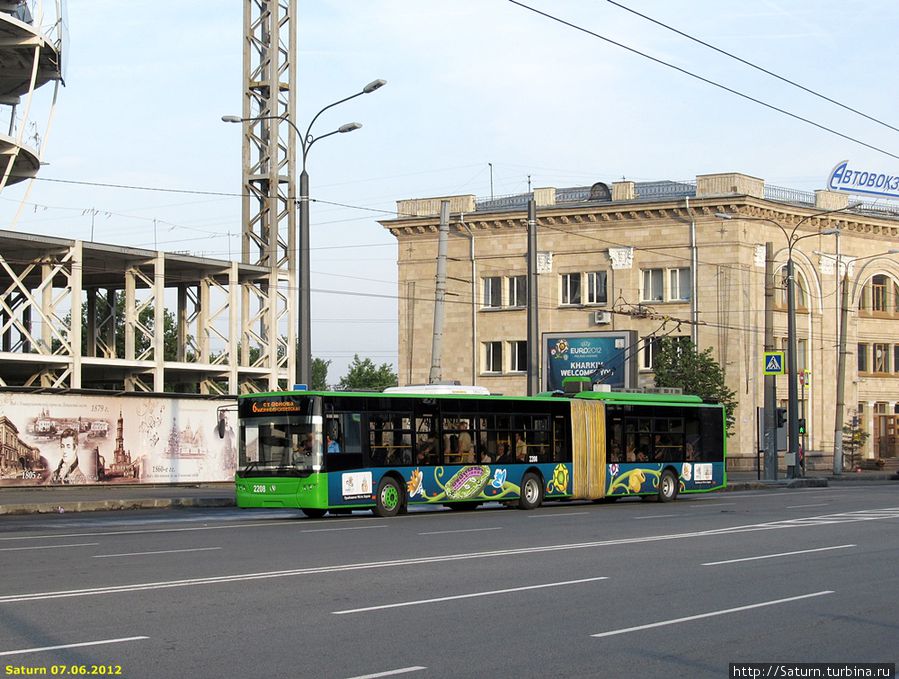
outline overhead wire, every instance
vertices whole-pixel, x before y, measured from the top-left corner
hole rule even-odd
[[[604,41],[695,79],[782,114],[877,152],[899,160],[899,155],[863,141],[805,117],[799,115],[723,84],[651,55],[595,32],[589,29],[533,7],[517,0],[507,0],[511,3],[545,18]]]
[[[797,82],[729,52],[658,20],[613,0],[605,0],[611,4],[692,41],[730,58],[812,95],[858,115],[887,128],[899,132],[899,128],[816,91]]]

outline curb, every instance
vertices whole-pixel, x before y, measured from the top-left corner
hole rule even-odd
[[[184,498],[168,498],[164,499],[154,498],[127,500],[115,500],[64,502],[52,504],[42,503],[29,503],[6,505],[0,505],[0,515],[51,514],[74,512],[108,511],[188,507],[232,507],[236,505],[234,498],[222,497],[186,497]]]
[[[727,492],[732,491],[758,490],[804,488],[829,487],[829,480],[826,478],[801,478],[799,479],[788,479],[767,481],[763,480],[745,481],[729,482],[723,490]]]

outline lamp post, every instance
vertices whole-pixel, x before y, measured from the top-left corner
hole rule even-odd
[[[245,118],[233,115],[222,115],[222,121],[232,123],[269,119],[280,119],[287,123],[295,132],[300,142],[302,154],[302,165],[299,190],[300,195],[299,203],[298,246],[299,251],[298,266],[299,271],[298,284],[298,331],[299,355],[296,364],[296,383],[309,385],[312,379],[311,368],[311,314],[309,232],[309,179],[306,167],[308,153],[315,142],[335,134],[351,132],[362,127],[361,123],[355,122],[344,124],[337,129],[323,135],[315,136],[311,133],[313,125],[322,113],[331,108],[364,94],[372,93],[387,83],[384,79],[377,79],[367,84],[361,91],[332,103],[319,110],[312,119],[304,134],[287,115],[275,116],[262,116]]]
[[[854,203],[838,209],[825,211],[805,216],[788,232],[786,228],[775,220],[759,217],[750,217],[725,213],[716,213],[716,217],[724,219],[742,219],[752,221],[764,221],[775,225],[781,230],[787,242],[788,255],[786,264],[787,308],[788,323],[787,336],[788,407],[788,451],[793,461],[791,477],[803,476],[803,462],[799,458],[799,434],[797,348],[795,296],[795,279],[793,249],[798,242],[807,238],[823,235],[834,235],[840,232],[838,228],[831,228],[800,236],[796,235],[798,228],[809,219],[843,211],[855,207]]]

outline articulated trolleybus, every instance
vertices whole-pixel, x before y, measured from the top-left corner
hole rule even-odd
[[[430,393],[412,393],[400,388],[390,393],[357,393],[294,391],[248,395],[239,397],[240,438],[236,493],[238,507],[297,507],[310,517],[369,508],[378,516],[394,516],[413,504],[446,506],[466,510],[488,502],[513,503],[524,510],[538,507],[546,500],[598,500],[634,496],[656,496],[662,501],[673,501],[678,494],[718,490],[726,484],[724,407],[695,396],[614,392],[546,393],[533,397],[508,397],[434,390]]]

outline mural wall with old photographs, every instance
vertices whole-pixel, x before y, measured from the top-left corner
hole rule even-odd
[[[233,480],[237,459],[237,418],[234,399],[209,400],[201,399],[0,393],[0,486],[27,485],[178,483],[228,481]]]

